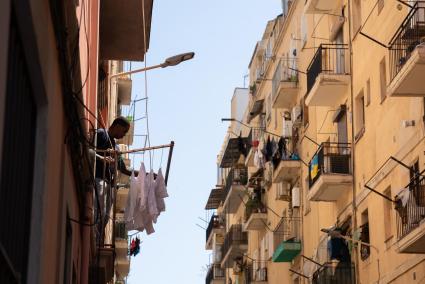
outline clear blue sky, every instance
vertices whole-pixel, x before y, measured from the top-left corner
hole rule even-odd
[[[154,4],[150,48],[148,52],[147,65],[162,63],[165,57],[188,51],[196,52],[195,58],[178,66],[150,71],[148,75],[149,119],[151,145],[167,144],[173,139],[176,144],[170,174],[168,190],[170,197],[166,199],[167,211],[160,216],[155,227],[156,232],[149,236],[142,232],[141,253],[131,260],[131,268],[128,283],[165,284],[188,284],[205,283],[206,272],[203,268],[209,261],[209,252],[205,251],[205,231],[195,225],[203,223],[197,217],[205,217],[204,207],[210,191],[216,183],[216,156],[220,149],[227,127],[220,119],[229,116],[231,98],[234,88],[243,86],[243,76],[249,72],[247,68],[256,43],[261,37],[267,22],[281,13],[281,0],[223,0],[207,1],[199,0],[163,1],[155,0]],[[142,75],[133,76],[133,96],[144,97],[144,80]],[[139,121],[136,125],[136,134],[146,134],[145,121]],[[155,170],[159,167],[162,151],[157,151],[154,158]],[[144,116],[144,106],[139,103],[136,110],[136,118]],[[142,143],[140,138],[135,140],[133,148],[140,147]],[[168,151],[164,151],[163,164],[165,170]],[[142,66],[139,64],[133,64],[133,68]]]

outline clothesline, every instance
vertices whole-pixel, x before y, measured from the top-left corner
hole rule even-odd
[[[174,141],[170,141],[172,142],[169,144],[148,147],[133,149],[125,151],[120,151],[112,149],[100,150],[102,149],[96,149],[96,152],[102,153],[106,152],[111,153],[123,154],[140,152],[153,150],[165,148],[170,148],[174,147]]]

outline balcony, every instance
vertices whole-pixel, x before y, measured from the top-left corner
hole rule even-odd
[[[94,275],[95,278],[104,280],[104,283],[107,283],[112,280],[113,276],[114,266],[114,249],[110,248],[102,247],[98,249],[99,259],[99,266],[95,268],[95,270],[99,269],[98,270],[93,272],[97,274],[102,272],[102,275]],[[102,281],[99,282],[102,283]]]
[[[254,167],[254,160],[255,152],[256,152],[258,148],[259,142],[261,136],[264,132],[264,128],[260,127],[256,128],[252,128],[248,137],[248,142],[250,145],[248,153],[245,160],[245,166],[248,167]]]
[[[299,87],[298,82],[297,63],[297,59],[282,58],[278,64],[272,80],[272,108],[289,108],[296,103]]]
[[[216,215],[212,215],[208,226],[206,232],[206,248],[207,250],[211,250],[213,245],[213,238],[214,234],[217,234],[224,235],[225,227],[225,225],[223,221],[220,217]]]
[[[329,201],[327,202],[337,201],[340,197],[349,192],[352,188],[352,181],[353,181],[351,165],[351,145],[347,143],[333,143],[327,142],[322,144],[314,155],[309,164],[309,186],[310,188],[307,197],[310,201]]]
[[[116,201],[116,211],[119,212],[124,212],[127,202],[129,190],[128,188],[121,187],[117,190]]]
[[[134,126],[133,117],[130,116],[126,118],[130,121],[130,127],[128,131],[124,137],[118,140],[119,145],[120,144],[131,145],[133,144],[134,134]]]
[[[210,265],[206,278],[206,284],[225,284],[225,270],[221,268],[219,264],[212,264],[214,265]]]
[[[307,14],[327,14],[336,10],[339,4],[339,1],[335,0],[308,0],[306,4],[306,8],[305,10]]]
[[[127,231],[125,225],[125,223],[122,215],[122,221],[120,222],[116,222],[115,225],[115,251],[117,258],[126,258],[128,254],[128,238]],[[119,216],[116,217],[120,218]]]
[[[234,168],[230,170],[230,171],[226,179],[226,184],[224,190],[225,200],[223,206],[227,208],[227,212],[232,214],[236,212],[242,202],[242,199],[244,195],[245,187],[247,180],[247,168]]]
[[[300,173],[301,164],[300,160],[289,159],[287,160],[281,160],[278,165],[274,170],[273,182],[276,183],[284,182],[289,182],[294,181],[299,177]]]
[[[220,167],[223,168],[229,168],[237,166],[238,161],[241,155],[243,155],[246,157],[251,147],[251,144],[247,137],[240,137],[236,138],[228,138],[220,163]]]
[[[278,245],[273,254],[272,259],[273,262],[291,262],[301,251],[300,227],[301,225],[300,218],[293,217],[289,218],[283,218],[279,224],[274,234],[274,240]]]
[[[118,279],[123,279],[128,276],[130,268],[130,259],[126,257],[127,258],[121,259],[122,258],[117,258],[115,264],[115,270]]]
[[[249,279],[249,283],[252,284],[264,284],[268,283],[268,277],[267,262],[265,261],[253,261],[252,265],[249,265],[245,271],[249,274],[247,278]]]
[[[247,250],[248,244],[248,237],[247,233],[242,231],[242,224],[236,224],[232,225],[230,229],[226,234],[223,245],[221,249],[222,255],[223,257],[221,263],[221,267],[226,268],[232,268],[235,262],[234,259],[241,256]]]
[[[225,198],[225,193],[223,188],[216,188],[211,190],[209,197],[205,206],[205,210],[217,209],[224,200]]]
[[[397,224],[398,248],[400,253],[425,253],[425,182],[424,178],[417,178],[412,181],[402,193],[406,195],[407,201],[404,207],[401,203],[401,200],[397,202],[396,209],[398,213]],[[402,194],[397,195],[401,196]]]
[[[124,105],[130,105],[131,101],[132,81],[129,77],[121,77],[116,79],[118,92],[118,96],[119,104]]]
[[[245,222],[243,226],[243,231],[258,231],[262,230],[266,227],[267,223],[267,212],[266,208],[261,201],[261,198],[255,197],[249,199],[245,205]]]
[[[328,106],[332,107],[341,103],[341,102],[346,95],[350,82],[349,67],[349,51],[347,45],[343,44],[321,44],[315,54],[307,70],[307,83],[306,106]]]
[[[328,262],[318,269],[313,275],[312,284],[326,284],[330,283],[347,284],[356,284],[355,273],[355,268],[353,264],[340,263],[338,264],[335,262]]]
[[[417,1],[414,6],[395,34],[390,44],[390,70],[391,82],[387,89],[388,96],[403,97],[425,97],[425,80],[423,80],[423,74],[425,74],[425,1]]]
[[[143,61],[145,53],[149,47],[151,23],[153,0],[129,0],[125,1],[111,0],[100,1],[99,45],[101,59],[112,60]]]

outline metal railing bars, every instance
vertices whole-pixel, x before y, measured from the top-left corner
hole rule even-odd
[[[332,74],[349,74],[349,69],[348,62],[347,58],[349,58],[348,54],[346,54],[348,51],[348,44],[321,44],[318,48],[307,70],[307,95],[313,87],[315,83],[316,79],[321,73]]]
[[[412,231],[418,227],[425,218],[425,178],[419,176],[421,175],[416,175],[411,182],[407,186],[406,190],[410,191],[408,200],[404,207],[401,205],[396,206],[396,210],[398,211],[397,228],[398,238],[399,240],[408,235]]]
[[[425,1],[417,1],[395,33],[389,44],[390,58],[390,80],[392,81],[400,71],[418,45],[425,42]]]
[[[309,163],[309,184],[310,188],[318,179],[322,174],[352,174],[351,163],[351,143],[345,143],[323,142]]]

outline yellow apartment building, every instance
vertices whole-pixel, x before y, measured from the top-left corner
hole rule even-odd
[[[207,283],[425,283],[425,183],[424,179],[425,57],[425,5],[424,1],[370,0],[297,0],[283,1],[283,13],[267,23],[263,36],[256,46],[249,64],[250,85],[247,92],[233,95],[229,129],[218,157],[218,180],[208,199],[206,207],[211,216],[206,237],[206,249],[212,250],[213,256],[206,279]]]

